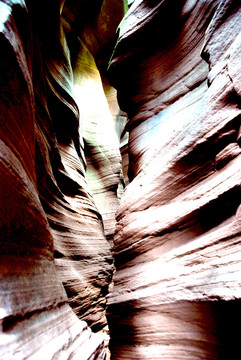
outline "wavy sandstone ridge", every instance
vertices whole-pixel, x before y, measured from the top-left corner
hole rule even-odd
[[[241,7],[239,1],[232,0],[178,1],[161,1],[142,0],[134,2],[120,27],[120,35],[110,69],[111,79],[118,92],[121,109],[127,112],[129,119],[129,176],[132,181],[125,190],[117,216],[117,227],[114,242],[115,263],[117,268],[114,278],[115,286],[109,297],[109,317],[111,333],[112,359],[191,359],[229,359],[240,357],[239,341],[234,324],[240,320],[241,275],[240,268],[240,227],[241,221],[240,202],[241,196],[240,101],[241,89],[240,66],[241,44]]]
[[[106,299],[114,268],[110,246],[105,236],[111,241],[114,230],[114,215],[118,204],[117,191],[120,174],[120,161],[119,146],[112,117],[104,92],[100,74],[107,66],[115,40],[115,30],[123,15],[123,2],[108,2],[90,3],[70,1],[61,1],[1,0],[0,5],[0,41],[1,45],[0,84],[1,89],[0,108],[0,250],[1,257],[0,264],[0,317],[1,321],[0,344],[0,359],[65,359],[69,358],[88,359],[103,359],[107,356],[102,332],[94,334],[106,326],[105,308]],[[106,26],[111,17],[110,31],[106,35]],[[106,205],[101,207],[93,198]],[[105,52],[101,53],[103,43]],[[102,216],[104,220],[105,233],[103,227]]]
[[[241,101],[240,57],[241,53],[241,6],[239,0],[142,0],[128,1],[131,6],[117,32],[117,28],[127,8],[127,1],[113,0],[0,0],[0,207],[0,359],[79,359],[83,360],[106,359],[106,298],[108,294],[108,316],[110,328],[112,359],[226,360],[240,358],[239,335],[235,325],[240,323],[241,275],[240,269],[241,181],[240,131]],[[123,183],[128,184],[119,204]],[[114,287],[109,295],[115,266]],[[122,170],[119,145],[122,149]]]

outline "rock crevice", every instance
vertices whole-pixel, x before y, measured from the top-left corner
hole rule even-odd
[[[238,0],[172,0],[98,1],[72,0],[60,1],[0,0],[0,89],[0,322],[0,359],[104,359],[108,356],[106,306],[110,331],[111,359],[191,359],[227,359],[240,357],[239,342],[234,324],[240,319],[240,203],[241,167],[240,156],[241,80],[240,76],[241,32],[241,7]]]

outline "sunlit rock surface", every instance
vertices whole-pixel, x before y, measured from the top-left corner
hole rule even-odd
[[[240,69],[241,41],[241,7],[239,1],[190,1],[137,1],[133,3],[120,28],[120,35],[110,70],[111,81],[117,89],[120,106],[128,115],[130,167],[129,172],[131,182],[125,190],[117,216],[117,227],[114,243],[115,262],[117,269],[114,277],[115,287],[109,298],[109,317],[111,333],[112,359],[191,359],[232,359],[240,357],[239,339],[234,324],[240,322],[241,272],[240,232],[241,168],[240,143],[241,86]]]
[[[74,81],[74,91],[78,105],[81,110],[81,122],[87,165],[87,181],[94,197],[95,203],[103,218],[105,234],[108,239],[112,240],[115,227],[115,213],[119,204],[117,196],[117,192],[120,176],[120,162],[119,141],[114,127],[114,123],[103,87],[100,74],[97,68],[93,56],[82,42],[80,52],[75,64]]]
[[[119,144],[97,66],[104,74],[115,40],[115,30],[124,12],[122,2],[101,1],[97,4],[93,1],[70,1],[63,2],[55,1],[1,1],[0,2],[0,44],[1,48],[0,65],[0,207],[0,317],[1,321],[0,344],[0,359],[105,359],[104,335],[91,332],[101,330],[106,324],[105,310],[106,299],[114,268],[110,246],[105,235],[111,240],[114,230],[114,214],[118,205],[117,190],[121,171],[120,164]],[[112,31],[105,35],[106,15],[112,22]],[[102,50],[102,42],[106,53],[97,52],[97,43]],[[99,37],[90,37],[91,31],[96,31]],[[76,15],[80,28],[73,22]],[[72,20],[68,22],[67,13]],[[105,223],[103,227],[102,215]]]
[[[241,164],[240,157],[240,104],[241,6],[239,0],[135,0],[119,28],[118,43],[116,29],[127,8],[127,2],[116,0],[68,0],[64,1],[0,0],[0,207],[0,359],[106,359],[106,338],[102,329],[106,327],[106,297],[110,289],[114,267],[111,249],[114,231],[115,285],[108,299],[108,317],[110,326],[112,359],[225,360],[240,358],[238,325],[241,319],[240,226],[241,222],[240,197]],[[126,183],[126,188],[119,208],[119,201]],[[122,155],[122,171],[119,147],[120,143]]]

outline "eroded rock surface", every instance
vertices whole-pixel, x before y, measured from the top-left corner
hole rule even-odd
[[[240,141],[241,88],[240,67],[241,43],[241,6],[239,0],[135,0],[119,28],[119,37],[113,58],[112,54],[117,38],[116,29],[128,4],[118,0],[68,0],[64,1],[0,0],[0,7],[0,206],[0,359],[105,359],[106,353],[103,329],[106,325],[106,299],[114,269],[111,249],[115,224],[114,252],[116,269],[114,288],[108,299],[112,359],[191,359],[225,359],[240,358],[239,336],[234,325],[240,323],[241,274],[240,269],[240,184],[241,180]],[[119,182],[128,184],[119,206],[122,189]],[[120,165],[119,141],[122,147],[123,171]],[[110,57],[109,79],[106,73]]]
[[[119,146],[112,117],[104,92],[99,69],[104,73],[115,38],[115,30],[124,13],[122,2],[101,1],[97,4],[93,1],[88,2],[62,1],[4,1],[0,2],[0,44],[1,48],[0,67],[0,86],[1,90],[0,105],[0,245],[0,316],[1,322],[0,359],[65,359],[69,358],[88,359],[105,359],[104,334],[91,332],[103,329],[106,324],[105,310],[106,299],[114,268],[110,246],[104,232],[102,215],[106,233],[110,241],[114,231],[113,218],[118,204],[117,191],[120,174],[120,161]],[[112,31],[105,35],[106,17],[111,18]],[[93,198],[106,203],[101,207]],[[100,53],[102,42],[106,53]]]
[[[118,43],[110,70],[112,81],[117,90],[120,106],[128,115],[130,165],[129,170],[131,181],[125,190],[117,216],[117,228],[114,243],[116,269],[114,290],[109,297],[109,315],[111,331],[112,359],[225,359],[240,357],[239,340],[232,323],[240,321],[240,259],[240,198],[241,168],[240,145],[240,92],[241,10],[240,3],[234,0],[176,1],[134,1],[122,24]]]

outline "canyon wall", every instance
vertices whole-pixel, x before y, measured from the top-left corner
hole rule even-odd
[[[12,1],[2,0],[0,4],[0,42],[1,46],[0,67],[0,175],[0,317],[1,321],[0,344],[0,359],[65,359],[69,358],[88,359],[106,359],[106,318],[105,314],[106,300],[114,269],[110,244],[113,236],[116,210],[118,203],[118,187],[121,172],[119,142],[110,108],[104,90],[101,78],[104,74],[116,40],[116,29],[124,13],[124,4],[120,1],[92,1]]]
[[[240,141],[241,95],[240,61],[241,49],[241,6],[238,0],[143,0],[127,1],[114,0],[0,0],[0,207],[0,359],[79,359],[83,360],[106,359],[108,353],[107,318],[110,330],[110,347],[112,360],[153,359],[227,360],[240,357],[238,326],[241,319],[240,223],[241,173]]]
[[[112,359],[191,359],[232,359],[240,357],[239,337],[235,329],[240,321],[241,274],[240,231],[241,170],[240,141],[241,88],[240,67],[241,43],[241,3],[235,0],[171,1],[140,0],[134,2],[120,27],[120,35],[110,69],[110,75],[113,84],[117,89],[120,108],[128,113],[129,149],[129,176],[131,181],[124,192],[118,212],[114,249],[116,272],[114,278],[115,285],[108,301]]]

